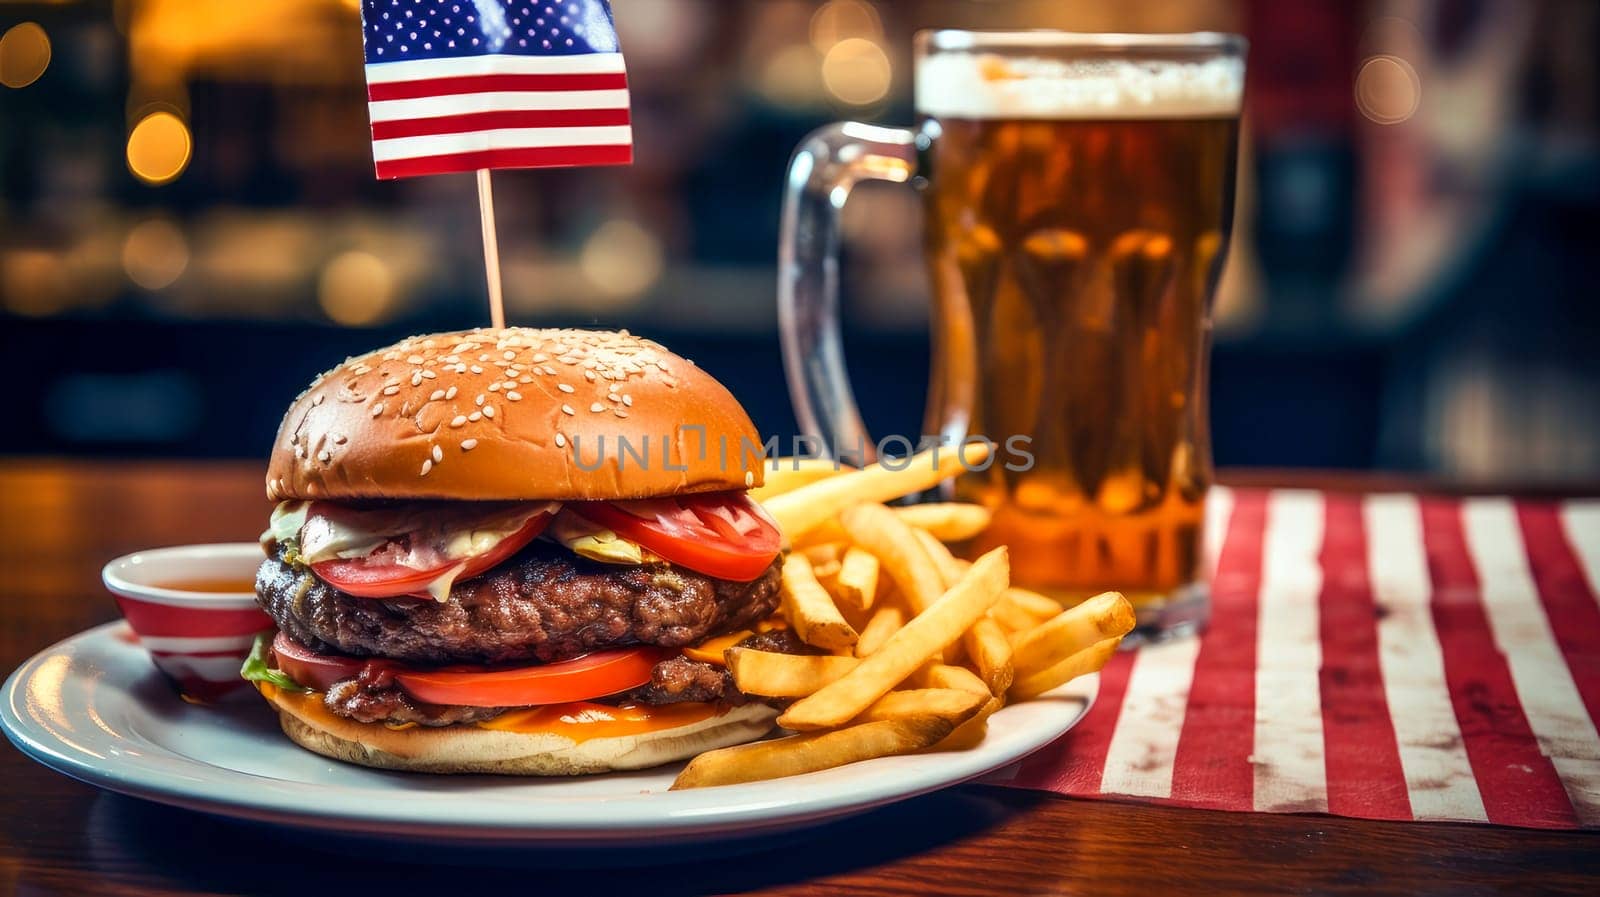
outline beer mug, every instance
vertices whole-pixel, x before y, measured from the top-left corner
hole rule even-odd
[[[846,375],[838,318],[838,216],[854,184],[866,178],[910,183],[924,196],[926,252],[932,290],[932,362],[924,432],[954,443],[977,437],[1027,451],[955,478],[945,496],[982,503],[994,521],[965,551],[1009,544],[1014,582],[1072,602],[1102,590],[1119,589],[1136,605],[1145,636],[1190,630],[1204,621],[1210,604],[1200,568],[1204,497],[1212,477],[1206,400],[1212,300],[1230,234],[1245,40],[1228,34],[1128,35],[938,30],[917,35],[915,83],[917,127],[904,129],[840,122],[808,135],[790,163],[781,227],[779,309],[786,374],[801,429],[834,447],[873,449]]]

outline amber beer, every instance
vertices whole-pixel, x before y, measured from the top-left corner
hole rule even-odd
[[[928,412],[929,431],[1031,436],[1032,466],[1018,471],[999,464],[959,479],[956,494],[991,507],[996,521],[972,550],[1009,544],[1015,581],[1070,599],[1114,587],[1150,611],[1196,592],[1204,498],[1211,476],[1206,397],[1211,303],[1229,233],[1238,124],[1238,80],[1181,67],[1164,73],[1158,65],[1056,66],[980,58],[963,79],[959,61],[968,57],[925,59],[919,74],[927,246],[934,293],[934,366]]]

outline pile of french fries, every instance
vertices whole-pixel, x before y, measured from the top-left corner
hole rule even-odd
[[[691,761],[671,787],[678,789],[732,784],[802,774],[887,755],[971,748],[984,738],[989,717],[1007,703],[1033,699],[1104,665],[1136,622],[1133,609],[1120,593],[1106,592],[1066,609],[1052,598],[1011,586],[1007,551],[1001,546],[970,562],[956,558],[946,544],[969,540],[989,526],[990,514],[979,505],[929,504],[890,508],[883,503],[926,490],[982,460],[982,445],[920,453],[901,468],[836,469],[831,461],[782,461],[754,494],[785,533],[781,616],[804,643],[826,653],[790,655],[733,647],[723,656],[738,688],[746,694],[790,701],[777,723],[793,735],[703,753]]]

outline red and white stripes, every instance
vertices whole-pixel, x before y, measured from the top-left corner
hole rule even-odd
[[[366,69],[376,175],[381,179],[493,168],[621,164],[631,162],[631,130],[627,82],[621,53],[601,53],[577,56],[545,57],[491,55],[369,64]]]
[[[1114,796],[1232,810],[1329,813],[1366,818],[1474,821],[1551,828],[1600,826],[1600,599],[1600,502],[1553,502],[1218,489],[1207,512],[1214,538],[1213,623],[1203,636],[1119,656],[1104,670],[1099,700],[1079,727],[998,782],[1084,796]]]

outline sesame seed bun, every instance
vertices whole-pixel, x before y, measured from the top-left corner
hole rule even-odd
[[[655,342],[621,332],[556,329],[504,328],[421,335],[346,361],[318,377],[287,411],[274,443],[266,481],[269,499],[599,500],[644,498],[696,492],[747,489],[762,484],[761,440],[743,407],[717,380]]]
[[[698,721],[641,734],[591,738],[580,742],[556,733],[495,730],[461,724],[436,728],[417,727],[397,730],[375,723],[363,723],[339,717],[323,709],[319,702],[308,702],[272,689],[262,689],[264,697],[278,713],[281,728],[294,743],[321,756],[370,767],[411,772],[550,776],[588,774],[648,768],[690,757],[704,751],[752,741],[770,732],[778,711],[763,704],[746,704]]]

